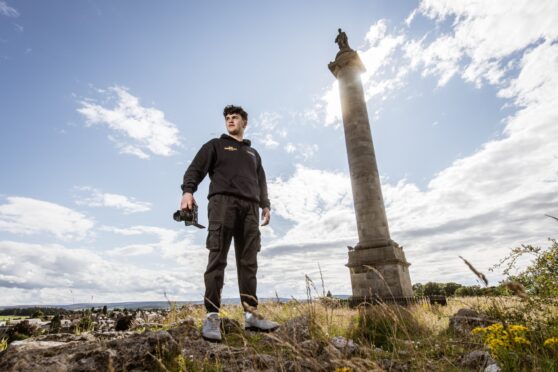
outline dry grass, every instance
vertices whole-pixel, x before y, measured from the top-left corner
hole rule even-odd
[[[448,306],[421,304],[405,307],[393,305],[379,305],[368,308],[351,308],[340,305],[333,300],[325,298],[303,301],[292,300],[287,303],[267,302],[259,303],[258,312],[265,317],[283,324],[294,318],[303,316],[311,320],[314,327],[310,330],[312,339],[324,346],[334,337],[339,336],[354,340],[360,347],[358,354],[351,356],[345,355],[343,361],[347,367],[351,365],[351,358],[361,358],[379,363],[386,360],[405,365],[411,365],[413,370],[426,370],[455,371],[462,370],[460,359],[463,355],[473,350],[483,349],[482,341],[472,336],[459,336],[448,330],[449,318],[462,308],[470,308],[486,314],[504,316],[524,305],[524,300],[518,297],[464,297],[459,298],[448,298]],[[278,337],[276,343],[263,345],[261,335],[241,331],[230,336],[225,336],[224,343],[233,353],[238,351],[239,347],[260,354],[267,354],[280,361],[293,360],[305,357],[299,345]],[[200,329],[206,312],[203,306],[195,305],[176,309],[172,317],[178,321],[184,318],[193,318]],[[242,325],[244,321],[244,308],[239,305],[223,305],[220,316],[235,320]],[[550,319],[558,317],[558,308],[549,306],[542,312],[532,315],[540,317],[541,324]],[[203,358],[202,362],[210,366],[222,364],[223,360],[212,360]]]

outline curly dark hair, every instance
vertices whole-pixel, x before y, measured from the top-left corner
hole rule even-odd
[[[239,114],[246,122],[248,118],[248,113],[241,107],[239,106],[229,105],[224,108],[223,115],[225,117],[230,114]]]

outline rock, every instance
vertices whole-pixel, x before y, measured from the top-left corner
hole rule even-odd
[[[107,340],[102,340],[89,333],[84,333],[78,336],[70,334],[53,334],[36,337],[17,342],[12,342],[6,350],[0,354],[0,371],[36,371],[40,370],[57,371],[71,371],[75,370],[84,371],[115,370],[137,371],[154,370],[163,370],[163,363],[168,369],[172,369],[175,357],[179,355],[180,351],[179,345],[169,333],[165,331],[158,332],[146,332],[142,334],[134,333],[125,335],[119,332],[120,337]]]
[[[173,326],[168,332],[175,340],[177,342],[181,345],[187,340],[198,340],[201,336],[200,330],[197,327],[193,318],[188,318]]]
[[[311,335],[310,330],[311,323],[310,319],[306,316],[300,316],[291,319],[283,324],[275,333],[281,338],[286,339],[295,344],[303,341],[311,339]]]
[[[275,366],[276,365],[276,361],[274,357],[270,355],[264,354],[259,354],[255,356],[255,367],[259,370],[265,369],[269,369]]]
[[[484,370],[484,372],[500,372],[502,371],[500,367],[495,363],[487,366]]]
[[[25,340],[15,341],[10,344],[10,348],[17,348],[19,352],[22,352],[28,350],[45,349],[54,347],[67,344],[65,342],[55,341],[35,341],[31,339],[27,339]]]
[[[307,358],[304,358],[296,360],[287,360],[283,362],[282,368],[278,368],[277,370],[282,370],[290,372],[307,371],[326,371],[333,370],[329,366],[329,364],[319,364],[314,360]]]
[[[240,334],[243,332],[244,328],[239,322],[233,319],[224,317],[226,318],[221,318],[221,326],[224,334]]]
[[[116,332],[117,331],[125,331],[129,329],[132,325],[134,318],[132,315],[126,315],[117,319],[115,327]]]
[[[318,353],[320,349],[320,345],[317,341],[313,340],[306,340],[296,345],[297,347],[303,355],[312,356],[316,356]]]
[[[144,327],[146,323],[144,319],[137,317],[135,318],[133,318],[130,325],[130,329]]]
[[[469,335],[472,329],[476,327],[482,327],[487,326],[493,323],[486,315],[479,313],[471,309],[463,308],[458,310],[458,311],[454,316],[450,317],[449,324],[449,328],[458,333],[464,335]]]
[[[66,342],[73,342],[96,341],[97,339],[96,335],[90,332],[83,332],[78,335],[65,333],[67,334],[59,333],[61,334],[49,334],[37,337],[37,339],[44,340],[48,340]]]
[[[146,321],[149,323],[159,323],[163,322],[164,319],[162,315],[158,313],[152,312],[148,312],[146,315]]]
[[[111,340],[121,338],[128,337],[134,334],[136,334],[136,332],[132,331],[117,331],[111,330],[113,331],[101,331],[93,333],[98,340]]]
[[[321,359],[331,360],[334,359],[341,359],[342,357],[342,353],[333,345],[329,343],[324,346],[320,355]]]
[[[481,350],[475,350],[463,356],[461,362],[461,366],[474,369],[479,369],[484,368],[490,365],[496,364],[496,362],[490,355],[487,351]]]
[[[377,362],[377,364],[384,370],[392,372],[406,372],[410,370],[409,366],[408,365],[398,361],[387,359],[379,359],[375,361]]]
[[[345,354],[348,355],[352,355],[358,352],[358,345],[357,345],[350,339],[348,340],[342,336],[336,336],[331,339],[331,344],[341,351]]]

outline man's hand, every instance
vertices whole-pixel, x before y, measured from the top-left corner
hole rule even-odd
[[[270,220],[270,209],[266,207],[267,208],[263,208],[262,212],[262,216],[261,218],[263,222],[261,225],[262,226],[268,225]]]
[[[180,208],[182,210],[186,209],[189,210],[193,210],[193,206],[197,204],[194,198],[192,193],[188,193],[188,192],[184,194],[181,201]]]

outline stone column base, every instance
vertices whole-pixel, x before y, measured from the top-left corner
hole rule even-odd
[[[387,299],[395,297],[409,297],[413,296],[412,287],[408,268],[410,265],[406,260],[403,250],[397,243],[392,241],[388,246],[370,248],[362,247],[349,252],[349,259],[346,265],[350,270],[353,297],[358,298],[374,298]]]

